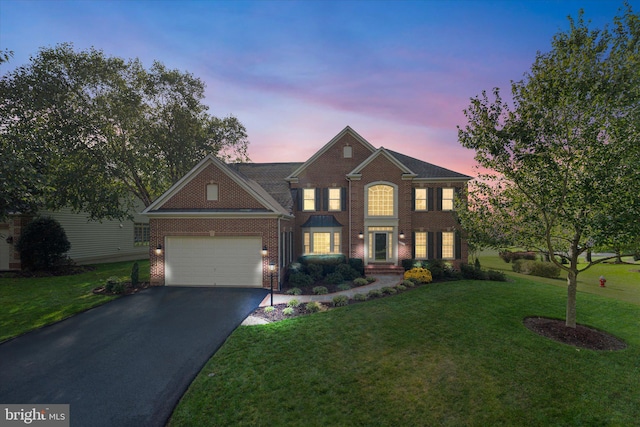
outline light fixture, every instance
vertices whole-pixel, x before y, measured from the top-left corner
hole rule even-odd
[[[275,270],[275,263],[271,262],[270,262],[268,268],[269,266],[270,278],[270,292],[271,306],[273,306],[273,274]]]
[[[263,257],[267,256],[268,252],[267,246],[266,245],[264,246],[263,247],[261,252]]]
[[[160,244],[158,244],[155,250],[156,255],[158,255],[158,256],[162,254],[162,245]]]
[[[405,237],[404,231],[401,231],[399,235],[399,237],[400,239],[404,239]]]
[[[363,239],[364,238],[364,234],[361,230],[358,235],[359,240],[360,239]]]

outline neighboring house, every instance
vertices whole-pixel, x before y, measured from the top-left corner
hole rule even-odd
[[[150,245],[151,282],[156,285],[179,285],[269,287],[271,282],[270,263],[275,267],[275,285],[279,283],[280,272],[291,262],[306,254],[344,254],[349,258],[361,258],[368,269],[398,267],[405,258],[450,260],[456,266],[467,260],[467,244],[460,236],[458,223],[452,211],[455,196],[472,178],[384,148],[377,149],[350,128],[346,128],[304,163],[226,164],[211,155],[204,159],[142,213],[150,218],[151,235]]]
[[[148,218],[138,213],[145,207],[140,203],[137,207],[133,220],[116,220],[90,221],[86,215],[81,213],[74,213],[69,209],[62,209],[58,211],[44,211],[38,212],[38,216],[48,216],[57,220],[64,229],[71,246],[67,255],[78,264],[100,263],[139,259],[143,259],[149,257],[149,222]],[[29,215],[10,215],[4,222],[0,222],[0,270],[19,270],[21,266],[19,253],[14,249],[21,233],[21,229],[34,217]]]

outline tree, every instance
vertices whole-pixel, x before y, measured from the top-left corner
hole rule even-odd
[[[593,264],[578,265],[578,256],[591,248],[610,242],[626,243],[635,240],[640,233],[640,197],[638,186],[640,179],[640,21],[627,4],[621,16],[615,18],[612,29],[594,30],[588,28],[581,10],[577,22],[569,17],[570,29],[554,36],[550,53],[538,53],[530,71],[520,80],[511,84],[512,106],[503,100],[498,89],[494,89],[492,100],[485,92],[473,99],[465,113],[469,123],[463,128],[458,128],[460,144],[475,150],[477,163],[487,170],[469,189],[466,208],[460,214],[462,223],[468,232],[489,246],[514,245],[540,248],[549,254],[563,254],[570,262],[564,265],[552,255],[551,260],[567,273],[567,294],[566,325],[575,328],[577,276]]]
[[[23,268],[28,270],[41,271],[41,270],[48,271],[55,267],[64,258],[64,254],[69,251],[71,247],[70,243],[62,226],[54,219],[50,217],[40,217],[35,219],[24,228],[16,245],[16,249],[20,252],[20,256]]]
[[[207,114],[208,107],[203,103],[205,83],[191,74],[169,69],[157,61],[148,70],[136,59],[127,61],[116,57],[108,57],[101,51],[94,49],[76,52],[71,44],[61,44],[53,48],[43,48],[29,63],[4,75],[0,81],[0,153],[3,159],[11,159],[0,167],[0,177],[4,180],[0,190],[0,217],[12,211],[33,212],[43,208],[56,210],[66,205],[74,210],[87,212],[94,219],[126,217],[132,206],[134,195],[147,206],[207,154],[214,154],[226,160],[245,161],[248,142],[245,127],[234,117],[217,118]]]

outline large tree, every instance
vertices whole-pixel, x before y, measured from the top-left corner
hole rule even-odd
[[[94,219],[126,217],[136,196],[147,206],[207,154],[214,154],[226,160],[247,161],[247,136],[244,126],[233,116],[218,118],[210,115],[203,103],[205,86],[201,80],[188,73],[168,69],[157,61],[147,70],[137,59],[126,61],[120,58],[107,56],[94,48],[76,52],[71,44],[61,44],[52,48],[44,48],[27,64],[5,74],[0,81],[0,154],[3,160],[0,169],[0,217],[12,211],[31,212],[41,209],[56,209],[66,206],[86,212]]]
[[[640,230],[640,21],[627,4],[611,25],[601,30],[589,28],[581,11],[577,20],[569,18],[570,30],[554,35],[550,52],[537,54],[531,69],[521,81],[511,82],[511,102],[503,100],[497,88],[490,97],[486,92],[473,99],[465,112],[469,124],[459,130],[459,141],[465,147],[476,150],[476,161],[486,171],[469,189],[467,209],[460,212],[462,223],[473,237],[487,246],[517,245],[540,248],[549,254],[562,254],[570,261],[565,265],[553,256],[551,260],[567,273],[566,326],[576,327],[576,295],[578,275],[594,263],[579,264],[577,257],[592,247],[614,242],[623,245],[637,240]]]

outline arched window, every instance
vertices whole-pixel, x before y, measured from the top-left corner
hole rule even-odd
[[[368,188],[368,216],[385,216],[389,217],[394,216],[394,189],[391,185],[377,184]]]

